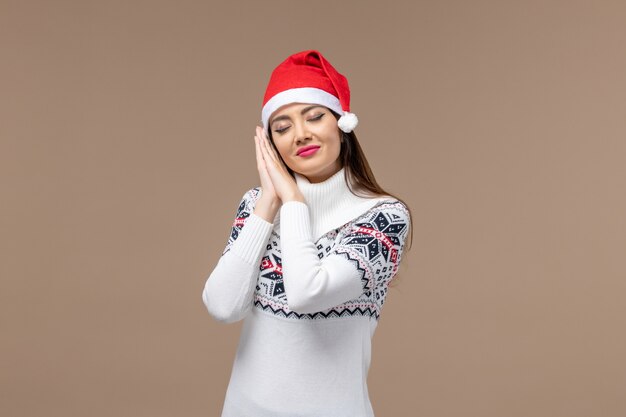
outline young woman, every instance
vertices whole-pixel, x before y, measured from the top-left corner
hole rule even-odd
[[[221,417],[374,417],[366,381],[371,359],[371,342],[390,283],[397,271],[411,226],[410,210],[401,200],[388,194],[377,184],[353,131],[359,121],[349,110],[349,89],[347,81],[318,51],[308,50],[291,55],[273,71],[263,102],[262,127],[258,127],[254,138],[260,186],[247,191],[241,200],[225,250],[205,284],[203,300],[210,314],[218,321],[228,323],[244,320],[242,330]]]

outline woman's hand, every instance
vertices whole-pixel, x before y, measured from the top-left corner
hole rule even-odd
[[[255,143],[257,167],[260,179],[262,192],[260,197],[255,206],[254,213],[268,222],[273,223],[275,217],[281,205],[281,201],[276,193],[263,158],[261,147],[261,140],[259,136],[261,134],[257,126],[257,135],[254,137]]]
[[[265,187],[271,187],[272,193],[285,204],[288,201],[298,201],[305,202],[304,198],[292,176],[289,173],[286,167],[269,142],[269,139],[262,127],[257,126],[255,139],[257,150],[257,164],[259,168],[259,174],[261,178],[262,186],[265,194]]]
[[[256,130],[255,143],[257,167],[260,179],[262,191],[262,198],[266,199],[266,201],[276,204],[279,202],[279,198],[275,190],[269,175],[267,169],[263,156],[261,148],[261,141],[262,129],[257,126]]]

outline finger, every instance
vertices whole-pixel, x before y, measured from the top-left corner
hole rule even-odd
[[[275,146],[266,139],[265,143],[269,153],[276,165],[284,170],[285,170],[284,163],[278,151]]]
[[[285,164],[283,160],[278,151],[274,145],[270,143],[269,139],[267,139],[267,135],[265,135],[266,141],[265,139],[266,147],[275,164],[285,172],[287,172],[287,169]]]
[[[271,148],[271,144],[269,143],[269,139],[267,135],[265,130],[261,127],[257,127],[258,135],[260,139],[261,144],[269,151],[271,151],[270,146]]]
[[[256,140],[257,150],[258,148],[261,159],[266,160],[265,156],[264,143],[262,136],[262,132],[260,131],[258,125],[257,128],[257,135],[255,136]]]
[[[265,140],[268,145],[268,147],[271,151],[272,155],[274,156],[277,161],[282,162],[282,159],[276,147],[271,141],[266,131],[263,128],[262,133]]]
[[[279,163],[278,162],[275,155],[272,151],[271,146],[265,138],[260,139],[261,149],[262,147],[264,157],[267,162],[272,162],[277,165]]]
[[[263,132],[261,127],[257,126],[256,127],[256,136],[261,140],[263,137]]]
[[[261,180],[262,186],[271,187],[271,178],[268,172],[267,165],[265,161],[262,156],[262,152],[259,145],[260,139],[255,135],[255,144],[257,151],[257,167],[259,174]],[[265,180],[269,183],[264,184]]]
[[[259,143],[259,139],[258,136],[256,136],[254,137],[255,145],[255,149],[257,164],[259,167],[264,163],[263,158]]]
[[[281,159],[275,147],[270,141],[266,139],[267,148],[270,155],[274,161],[278,164],[280,164]]]

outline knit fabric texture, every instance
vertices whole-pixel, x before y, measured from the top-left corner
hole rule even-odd
[[[371,198],[354,196],[346,185],[343,169],[324,182],[314,184],[296,173],[296,181],[307,203],[292,201],[284,204],[271,224],[253,213],[262,191],[258,186],[244,194],[238,207],[227,244],[216,266],[206,281],[202,296],[210,315],[222,323],[244,321],[221,417],[264,417],[297,416],[374,417],[366,382],[371,358],[371,343],[391,281],[397,272],[409,228],[409,213],[404,204],[390,196]]]

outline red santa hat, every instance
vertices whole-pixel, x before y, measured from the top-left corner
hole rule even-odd
[[[276,67],[272,73],[264,96],[262,110],[262,124],[267,133],[269,129],[268,122],[271,114],[282,106],[292,103],[308,103],[319,104],[327,107],[339,114],[338,127],[345,132],[350,132],[357,126],[358,122],[356,115],[350,112],[350,92],[347,78],[341,74],[316,50],[307,50],[293,54]]]

